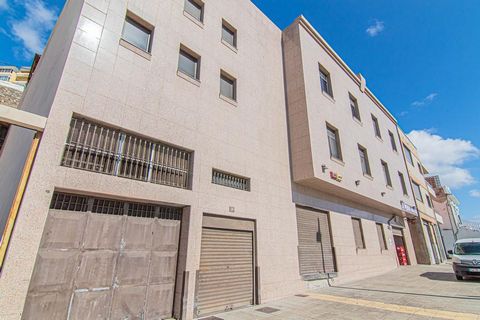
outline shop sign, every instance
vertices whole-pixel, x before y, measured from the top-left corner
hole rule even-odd
[[[401,202],[401,206],[402,210],[408,213],[412,213],[411,214],[417,215],[417,211],[415,206],[411,206],[406,203],[402,201]]]

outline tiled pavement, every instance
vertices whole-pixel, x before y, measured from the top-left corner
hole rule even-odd
[[[480,320],[480,280],[457,281],[452,273],[451,264],[436,266],[425,266],[403,267],[384,275],[348,284],[338,285],[305,293],[307,297],[294,296],[260,306],[242,309],[216,315],[217,318],[226,320],[283,319],[287,320],[340,319],[350,320],[363,319],[411,320],[416,319],[451,319]],[[272,313],[264,313],[257,310],[263,307],[271,307],[279,310]]]

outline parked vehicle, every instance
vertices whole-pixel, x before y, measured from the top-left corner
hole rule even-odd
[[[449,254],[452,254],[453,269],[457,280],[462,280],[466,277],[480,277],[480,238],[472,238],[470,239],[463,239],[456,241],[453,252],[450,249]]]

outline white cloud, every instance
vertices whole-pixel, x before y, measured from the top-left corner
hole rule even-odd
[[[8,9],[9,6],[8,5],[7,0],[0,0],[0,10]]]
[[[444,138],[438,135],[434,134],[432,130],[414,130],[409,133],[408,136],[418,149],[421,158],[430,173],[440,175],[442,182],[452,188],[458,188],[475,183],[475,179],[468,170],[462,167],[466,161],[478,158],[480,155],[480,150],[469,141],[461,139],[456,139]]]
[[[374,24],[370,25],[366,30],[366,32],[370,37],[374,37],[376,36],[384,30],[384,23],[383,21],[375,20]]]
[[[438,93],[432,93],[423,98],[423,99],[412,102],[411,106],[419,107],[427,105],[433,102],[433,101],[438,95]]]
[[[476,198],[480,198],[480,190],[474,189],[469,191],[469,195]],[[480,216],[479,217],[480,219]]]
[[[30,56],[36,53],[40,53],[42,52],[49,34],[54,25],[57,18],[56,8],[52,8],[46,5],[43,0],[28,0],[24,1],[18,1],[18,4],[22,6],[25,12],[24,18],[16,19],[12,19],[10,23],[12,37],[17,41],[21,42],[26,56]]]

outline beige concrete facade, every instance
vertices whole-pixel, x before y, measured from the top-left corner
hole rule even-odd
[[[405,218],[415,216],[413,195],[409,186],[404,194],[398,172],[408,177],[397,134],[397,122],[366,87],[364,78],[353,73],[305,19],[300,17],[284,31],[284,55],[293,185],[293,200],[296,204],[324,211],[329,213],[339,281],[363,277],[388,271],[396,267],[398,263],[392,232],[392,226],[405,228],[403,232],[406,250],[411,264],[416,264],[413,247]],[[333,126],[337,130],[343,159],[334,159],[330,154],[326,126]],[[351,221],[352,217],[361,219],[365,244],[365,249],[356,249]],[[371,175],[363,174],[358,147],[359,144],[368,150]],[[321,91],[319,68],[329,73],[332,95]],[[382,223],[388,242],[387,250],[380,249],[375,223]],[[349,102],[350,95],[356,99],[360,111],[360,120],[353,117]],[[388,187],[380,161],[387,162],[392,185]],[[375,136],[372,115],[377,118],[380,126],[381,138]],[[391,144],[390,132],[394,135],[396,151]],[[409,213],[404,207],[410,207]]]

